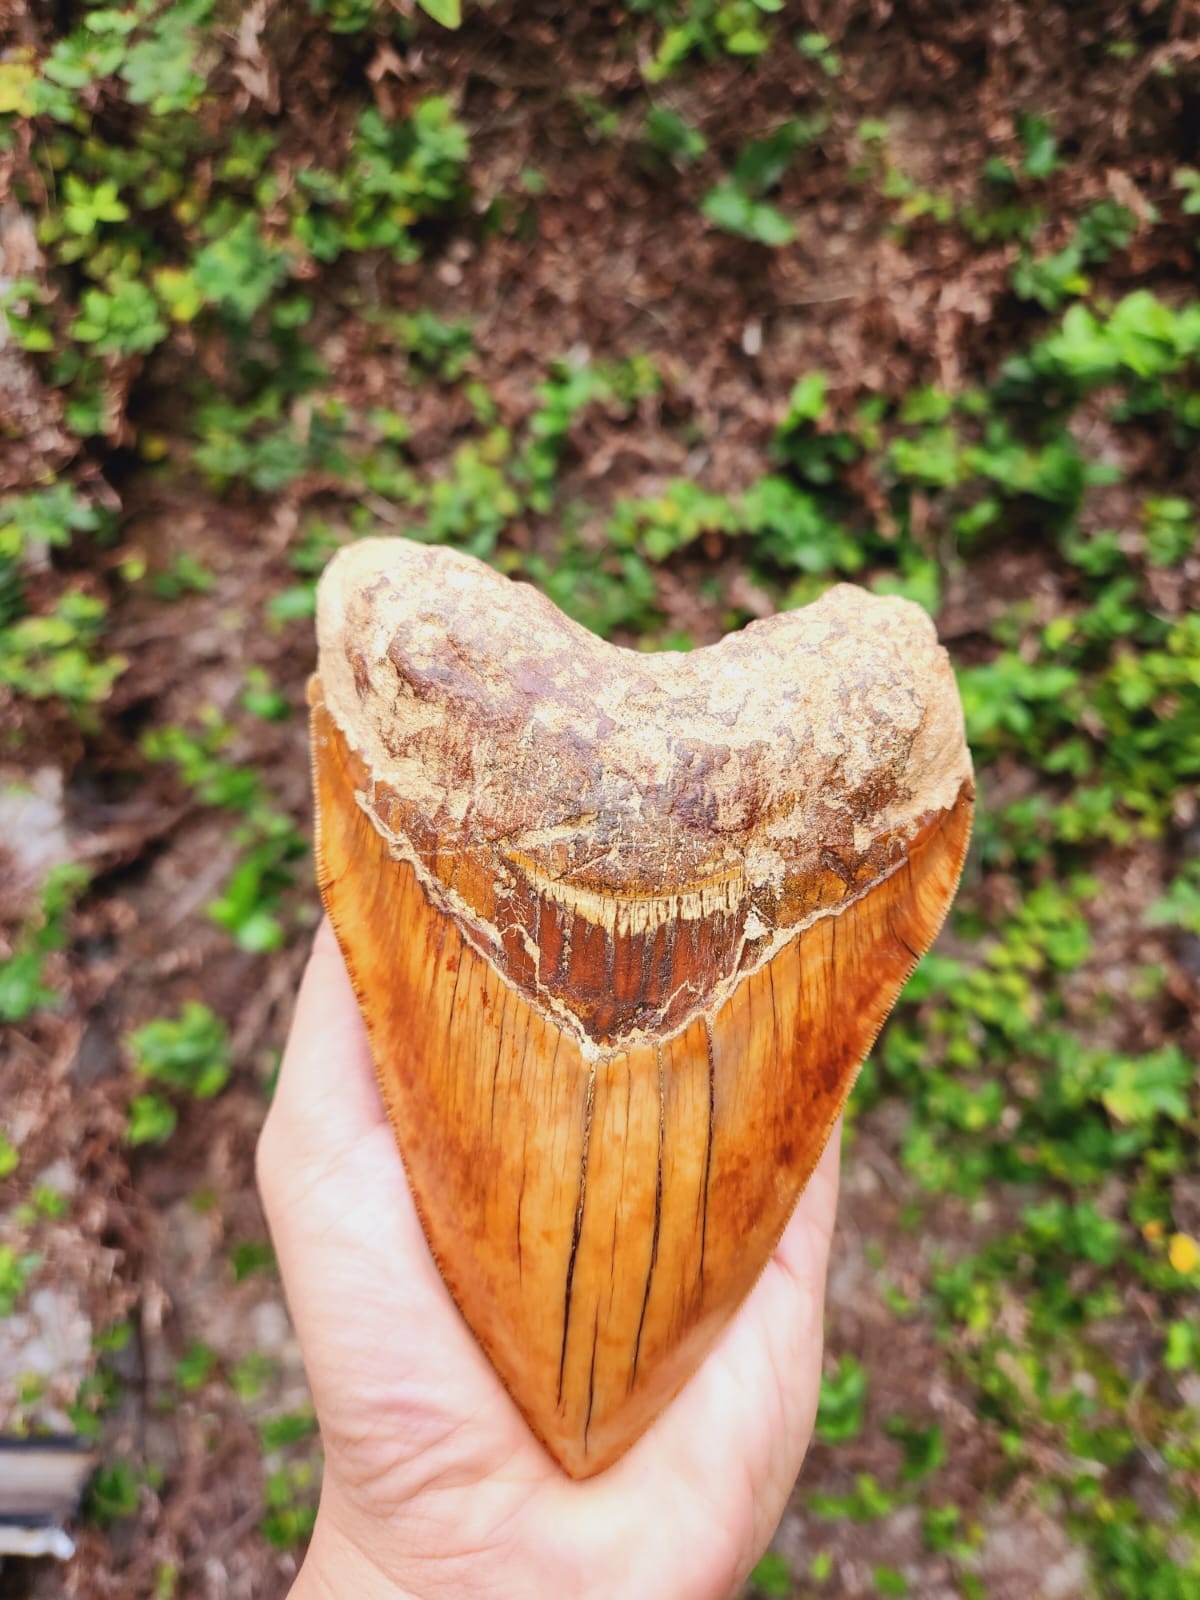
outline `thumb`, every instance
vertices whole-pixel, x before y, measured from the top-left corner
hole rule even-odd
[[[328,919],[321,919],[300,988],[273,1102],[264,1131],[269,1156],[285,1141],[299,1140],[304,1151],[313,1146],[333,1157],[359,1141],[386,1119],[375,1078],[368,1038],[340,950]]]
[[[355,1310],[390,1299],[391,1313],[402,1320],[410,1311],[452,1325],[456,1337],[467,1337],[432,1259],[376,1082],[369,1043],[356,997],[329,922],[319,928],[301,985],[276,1093],[258,1142],[257,1183],[301,1340],[309,1323],[327,1333],[353,1322]],[[344,1298],[331,1287],[345,1278]]]

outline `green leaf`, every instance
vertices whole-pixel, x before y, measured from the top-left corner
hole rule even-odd
[[[651,106],[646,115],[645,136],[648,143],[667,158],[685,165],[692,163],[705,153],[708,147],[703,135],[674,111],[665,107]]]
[[[781,247],[793,242],[796,237],[796,227],[779,211],[769,204],[758,202],[749,209],[747,232],[749,237],[766,246],[773,248]]]
[[[747,142],[733,167],[731,177],[735,185],[759,197],[778,186],[799,150],[813,143],[824,129],[825,118],[795,119],[783,123],[768,136]]]
[[[898,1502],[898,1496],[880,1484],[872,1473],[858,1473],[855,1478],[855,1488],[850,1494],[838,1495],[817,1492],[809,1494],[808,1505],[816,1516],[829,1520],[873,1521],[889,1515]]]
[[[1130,1125],[1148,1125],[1160,1116],[1181,1124],[1189,1115],[1189,1092],[1194,1076],[1194,1066],[1177,1045],[1169,1044],[1152,1053],[1138,1057],[1117,1059],[1101,1099],[1108,1113],[1119,1122]]]
[[[34,1209],[39,1216],[52,1219],[62,1218],[69,1212],[70,1204],[68,1196],[59,1190],[45,1184],[36,1184],[31,1196]]]
[[[829,1443],[841,1443],[857,1437],[863,1429],[868,1382],[865,1368],[852,1354],[841,1356],[836,1371],[822,1375],[816,1430],[819,1437]]]
[[[177,1114],[173,1106],[161,1096],[153,1093],[134,1096],[130,1103],[126,1139],[131,1146],[164,1143],[174,1131],[177,1124]]]
[[[313,1435],[317,1429],[315,1414],[308,1407],[267,1419],[259,1424],[260,1439],[264,1450],[274,1451]]]
[[[289,259],[287,253],[263,239],[256,215],[249,213],[198,253],[190,270],[190,285],[181,275],[178,283],[168,280],[167,289],[173,294],[172,315],[186,321],[192,305],[191,295],[197,293],[207,302],[217,306],[240,321],[248,322],[288,275]]]
[[[270,1269],[275,1264],[275,1255],[271,1245],[264,1241],[241,1241],[232,1248],[230,1257],[235,1281],[241,1282],[253,1273]]]
[[[794,241],[797,233],[793,225],[780,211],[765,203],[754,201],[746,192],[730,180],[716,186],[705,195],[701,203],[701,209],[710,222],[725,230],[770,247],[783,246]]]
[[[270,597],[265,608],[268,619],[276,626],[297,620],[306,621],[315,616],[316,606],[315,583],[296,585],[279,591]]]
[[[774,1597],[786,1597],[791,1595],[792,1591],[791,1571],[787,1560],[778,1552],[769,1552],[762,1557],[750,1575],[750,1584],[763,1595]]]
[[[22,59],[0,63],[0,115],[32,116],[35,106],[32,90],[37,76],[36,69],[31,61]]]
[[[176,1382],[185,1393],[193,1393],[204,1387],[211,1376],[217,1360],[216,1352],[204,1343],[194,1342],[189,1347],[183,1358],[176,1364],[175,1371]]]
[[[258,1351],[251,1351],[237,1362],[230,1372],[230,1384],[238,1398],[244,1402],[252,1401],[260,1395],[266,1383],[276,1370],[276,1363],[269,1357]]]
[[[121,1321],[101,1329],[94,1334],[92,1342],[94,1350],[98,1353],[118,1353],[128,1347],[133,1334],[132,1324],[128,1321]]]
[[[1183,192],[1184,198],[1180,207],[1185,215],[1200,215],[1200,170],[1193,168],[1180,168],[1174,173],[1173,186]]]
[[[935,1423],[923,1428],[898,1413],[888,1418],[884,1425],[885,1433],[902,1446],[905,1457],[901,1475],[903,1481],[913,1481],[929,1475],[943,1465],[947,1456],[945,1437],[939,1424]]]
[[[116,354],[124,356],[146,352],[164,339],[170,329],[161,317],[159,302],[151,290],[143,284],[130,278],[116,281],[110,293],[95,287],[85,289],[81,298],[81,311],[71,325],[70,332],[76,340],[94,346],[98,354]]]
[[[162,10],[146,33],[131,44],[118,71],[127,86],[128,100],[135,105],[146,105],[155,117],[197,109],[207,87],[207,79],[200,69],[198,25],[206,22],[212,8],[208,0],[195,4],[175,4]]]
[[[216,921],[233,932],[236,942],[241,949],[254,954],[265,954],[280,948],[284,942],[284,931],[278,920],[266,910],[259,908],[244,916],[234,913],[229,916],[226,902],[219,901],[213,903],[208,909]]]
[[[103,1527],[115,1520],[132,1516],[137,1512],[139,1503],[139,1484],[133,1468],[127,1461],[99,1468],[91,1482],[88,1498],[88,1514]]]
[[[806,375],[796,383],[790,395],[785,422],[789,424],[818,421],[824,413],[828,378],[824,372],[816,371]]]
[[[229,1044],[225,1024],[203,1003],[192,1001],[186,1003],[178,1019],[158,1019],[133,1032],[129,1042],[136,1072],[190,1093],[199,1098],[211,1098],[225,1085],[229,1074]]]
[[[462,22],[462,7],[461,0],[418,0],[418,5],[434,20],[448,29],[458,29]]]
[[[66,863],[50,871],[43,887],[40,914],[34,917],[18,936],[12,956],[0,962],[0,1021],[19,1022],[39,1008],[55,1004],[60,996],[43,982],[46,957],[65,946],[68,938],[67,918],[74,901],[88,883],[88,872],[75,863]],[[0,683],[7,679],[28,694],[50,693],[65,686],[57,670],[61,663],[61,656],[50,657],[49,681],[43,682],[41,672],[28,655],[15,672],[5,660],[5,647],[20,631],[14,627],[6,632],[0,627]],[[72,630],[65,630],[69,647]],[[86,663],[78,649],[74,654]]]
[[[1190,1321],[1179,1319],[1168,1325],[1163,1365],[1171,1372],[1200,1371],[1200,1327]]]
[[[735,30],[725,37],[725,48],[731,55],[756,56],[762,54],[767,48],[770,42],[769,38],[761,29],[744,27]]]
[[[27,1287],[29,1280],[41,1264],[43,1258],[34,1252],[20,1255],[9,1245],[0,1245],[0,1318],[10,1316]]]
[[[1025,151],[1022,168],[1026,176],[1036,179],[1048,177],[1062,165],[1057,150],[1057,141],[1048,118],[1032,113],[1019,113],[1017,117],[1017,132]]]

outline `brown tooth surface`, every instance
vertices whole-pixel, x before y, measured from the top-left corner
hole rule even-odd
[[[969,837],[973,791],[953,678],[928,621],[915,607],[841,588],[808,610],[773,619],[686,658],[642,657],[596,641],[537,595],[452,552],[381,540],[350,547],[321,581],[321,673],[311,686],[320,886],[361,1001],[383,1094],[430,1245],[453,1297],[537,1436],[572,1476],[596,1473],[627,1449],[693,1372],[768,1260],[882,1022],[952,901]]]

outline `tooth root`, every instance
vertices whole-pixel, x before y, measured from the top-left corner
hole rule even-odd
[[[863,893],[818,917],[663,1037],[630,1032],[601,1047],[537,988],[548,967],[596,966],[620,1001],[635,996],[641,973],[673,935],[665,924],[641,933],[609,931],[594,951],[582,932],[595,924],[542,897],[523,926],[542,958],[516,939],[508,955],[526,981],[505,972],[472,931],[474,910],[437,889],[451,878],[401,856],[361,801],[372,775],[342,734],[315,683],[312,695],[319,883],[364,1012],[384,1098],[431,1248],[453,1297],[535,1434],[568,1473],[581,1478],[601,1470],[631,1445],[695,1370],[765,1265],[817,1160],[858,1070],[912,965],[936,934],[956,886],[970,830],[971,783],[914,829],[895,868]],[[665,959],[683,984],[712,961],[701,918]],[[484,875],[468,864],[453,877],[479,902]]]

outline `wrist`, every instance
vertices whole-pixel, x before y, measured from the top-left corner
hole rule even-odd
[[[289,1600],[423,1600],[417,1594],[394,1583],[326,1516],[319,1512],[313,1534],[300,1571],[289,1594]]]

